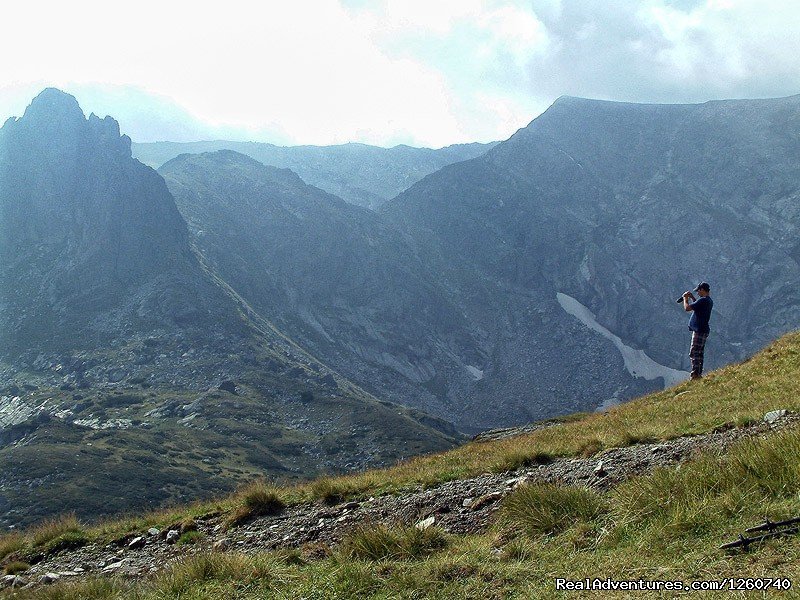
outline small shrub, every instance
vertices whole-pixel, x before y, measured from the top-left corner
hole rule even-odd
[[[354,531],[343,540],[340,550],[345,557],[353,559],[380,560],[399,560],[421,558],[447,546],[447,538],[440,528],[432,527],[422,530],[412,527],[392,528],[382,525],[376,526],[365,526]]]
[[[286,506],[285,502],[280,498],[278,488],[266,482],[256,482],[243,489],[239,494],[240,498],[240,505],[227,521],[227,527],[237,526],[259,517],[279,514]]]
[[[203,540],[206,536],[201,532],[196,530],[192,530],[181,534],[177,541],[177,545],[192,545],[197,543]]]
[[[19,561],[13,561],[5,565],[4,570],[7,575],[13,575],[24,572],[30,569],[31,565],[25,562]]]
[[[510,494],[502,504],[501,521],[511,528],[525,533],[533,537],[557,533],[566,529],[580,522],[592,521],[605,511],[604,501],[596,492],[584,488],[561,486],[551,484],[523,485]]]

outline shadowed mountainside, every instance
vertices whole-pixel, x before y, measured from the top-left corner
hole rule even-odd
[[[710,281],[716,304],[707,356],[712,366],[741,358],[797,324],[800,312],[797,230],[800,207],[800,96],[780,99],[711,102],[699,105],[642,105],[563,98],[524,129],[479,158],[449,166],[421,181],[385,207],[382,215],[413,237],[421,252],[435,261],[428,267],[451,285],[466,316],[489,331],[483,379],[463,401],[470,411],[505,398],[527,394],[532,405],[557,413],[565,403],[574,408],[595,406],[598,399],[625,398],[653,377],[674,375],[658,365],[680,369],[688,366],[685,314],[676,308],[675,298],[702,279]]]
[[[163,505],[182,499],[206,497],[232,489],[237,483],[259,475],[295,479],[317,473],[384,464],[415,453],[450,447],[454,442],[452,427],[426,415],[378,400],[314,358],[250,308],[191,248],[187,227],[161,177],[131,157],[130,142],[113,119],[85,118],[74,97],[50,88],[34,99],[22,118],[8,120],[0,131],[0,455],[4,466],[0,478],[0,519],[7,523],[28,523],[57,512],[74,510],[84,518]]]

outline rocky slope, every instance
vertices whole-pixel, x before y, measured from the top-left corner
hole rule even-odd
[[[405,403],[460,424],[460,406],[435,388],[447,371],[452,389],[474,380],[466,365],[481,360],[471,355],[478,345],[449,296],[426,266],[426,261],[406,239],[371,211],[356,207],[307,184],[291,171],[268,167],[233,151],[180,156],[159,169],[189,226],[197,251],[252,307],[324,362],[381,398]]]
[[[383,206],[378,215],[355,209],[287,174],[228,153],[179,157],[160,169],[191,226],[195,245],[249,302],[332,365],[382,397],[424,409],[454,422],[463,432],[514,424],[613,404],[685,378],[688,367],[686,317],[674,299],[701,280],[709,280],[717,302],[707,360],[710,367],[742,358],[797,323],[800,299],[793,283],[799,274],[796,247],[798,170],[798,97],[764,101],[731,101],[694,105],[639,105],[563,98],[524,129],[477,158],[443,167]]]
[[[247,305],[192,249],[187,228],[161,176],[131,157],[130,142],[112,119],[85,118],[74,98],[50,88],[34,99],[22,118],[9,120],[0,131],[0,457],[0,518],[7,524],[28,523],[53,513],[74,510],[86,518],[221,493],[258,473],[290,478],[393,461],[416,452],[447,448],[455,442],[447,425],[422,414],[379,401],[315,359]]]
[[[438,149],[418,148],[402,145],[391,148],[384,148],[354,143],[335,146],[304,146],[284,147],[263,143],[223,141],[205,142],[183,143],[165,142],[133,144],[133,155],[147,165],[157,168],[181,154],[214,152],[220,150],[232,150],[246,155],[266,165],[291,169],[305,181],[356,205],[376,209],[427,175],[447,165],[479,156],[495,144],[460,144]]]
[[[478,534],[486,531],[505,496],[522,484],[552,483],[589,487],[605,493],[627,479],[690,460],[702,452],[722,452],[734,442],[750,437],[770,435],[797,425],[797,416],[777,411],[768,414],[763,422],[702,435],[677,438],[656,444],[640,444],[606,450],[594,457],[558,459],[551,463],[521,468],[515,471],[481,475],[475,478],[456,480],[428,489],[420,489],[396,496],[381,496],[329,506],[318,503],[293,506],[274,516],[263,517],[231,530],[222,527],[220,515],[209,514],[197,519],[193,525],[200,533],[194,545],[174,545],[179,535],[188,526],[177,523],[170,527],[133,533],[108,544],[94,544],[44,556],[27,572],[0,580],[8,587],[32,587],[92,576],[139,577],[160,571],[172,561],[200,552],[235,552],[252,553],[275,549],[298,549],[309,560],[323,557],[349,533],[364,523],[425,528],[436,526],[451,534]],[[507,430],[506,437],[521,433]]]
[[[640,105],[562,98],[528,126],[481,157],[446,167],[420,182],[385,206],[381,214],[413,237],[420,253],[430,258],[429,268],[451,289],[468,321],[487,332],[483,349],[486,360],[476,366],[483,376],[467,394],[457,391],[462,407],[480,423],[519,420],[519,408],[506,405],[507,399],[525,398],[531,413],[543,416],[569,409],[595,408],[599,397],[609,404],[678,377],[688,367],[686,315],[676,307],[675,298],[701,280],[709,280],[716,303],[707,357],[711,366],[742,358],[799,322],[797,233],[800,172],[800,96],[773,100],[712,102],[700,105]]]

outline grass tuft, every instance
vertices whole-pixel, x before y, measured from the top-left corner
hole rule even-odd
[[[320,500],[327,505],[334,505],[342,502],[346,500],[352,492],[352,490],[345,479],[341,478],[335,479],[327,476],[319,478],[312,482],[311,487],[311,491],[312,497]]]
[[[181,534],[184,534],[190,532],[197,531],[198,527],[196,519],[190,517],[185,519],[180,523],[178,528]]]
[[[500,556],[501,560],[508,561],[527,561],[534,557],[534,549],[528,540],[524,538],[515,538],[507,543],[502,549]]]
[[[4,570],[6,575],[13,575],[24,572],[30,569],[31,565],[25,562],[19,561],[12,561],[4,566]]]
[[[181,534],[176,543],[179,545],[192,545],[197,543],[205,539],[205,535],[201,532],[196,530],[192,530]]]
[[[284,510],[286,504],[280,496],[280,489],[266,482],[260,481],[251,484],[239,492],[239,505],[226,522],[226,528],[238,526],[262,516],[276,515]]]
[[[438,527],[432,527],[422,530],[412,527],[388,527],[383,525],[361,527],[349,534],[342,542],[339,552],[346,558],[378,561],[383,560],[402,560],[422,558],[447,546],[447,537]]]
[[[490,468],[491,472],[499,473],[517,470],[517,469],[537,465],[549,464],[554,460],[554,456],[550,453],[538,450],[522,449],[518,449],[514,448],[508,452],[501,454],[497,461]]]
[[[270,579],[275,569],[273,561],[267,555],[248,556],[238,553],[225,553],[221,554],[201,553],[184,559],[172,565],[153,579],[150,588],[151,596],[157,598],[170,598],[185,597],[204,583],[214,581],[229,582],[228,587],[235,582],[236,586],[246,586],[256,581]]]
[[[17,553],[23,550],[26,546],[26,538],[20,533],[14,532],[12,533],[6,534],[0,537],[0,560],[2,560],[9,556]]]
[[[510,529],[522,532],[533,538],[560,532],[579,523],[591,522],[601,515],[606,509],[604,501],[599,494],[589,489],[548,484],[522,485],[507,497],[502,504],[501,522]]]
[[[47,554],[55,553],[64,550],[79,548],[89,542],[89,535],[73,513],[42,522],[30,532],[30,541],[33,548],[41,549]]]

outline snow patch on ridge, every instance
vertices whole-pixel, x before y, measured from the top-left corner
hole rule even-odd
[[[466,368],[475,381],[479,381],[483,379],[484,375],[484,371],[476,367],[471,365],[467,365]]]
[[[667,367],[656,362],[652,359],[642,350],[635,349],[627,345],[617,336],[597,322],[594,314],[585,306],[575,299],[563,293],[556,293],[557,300],[565,311],[579,320],[587,327],[603,336],[614,344],[622,356],[626,370],[634,377],[649,380],[663,378],[664,387],[669,387],[684,381],[688,378],[688,373]]]

